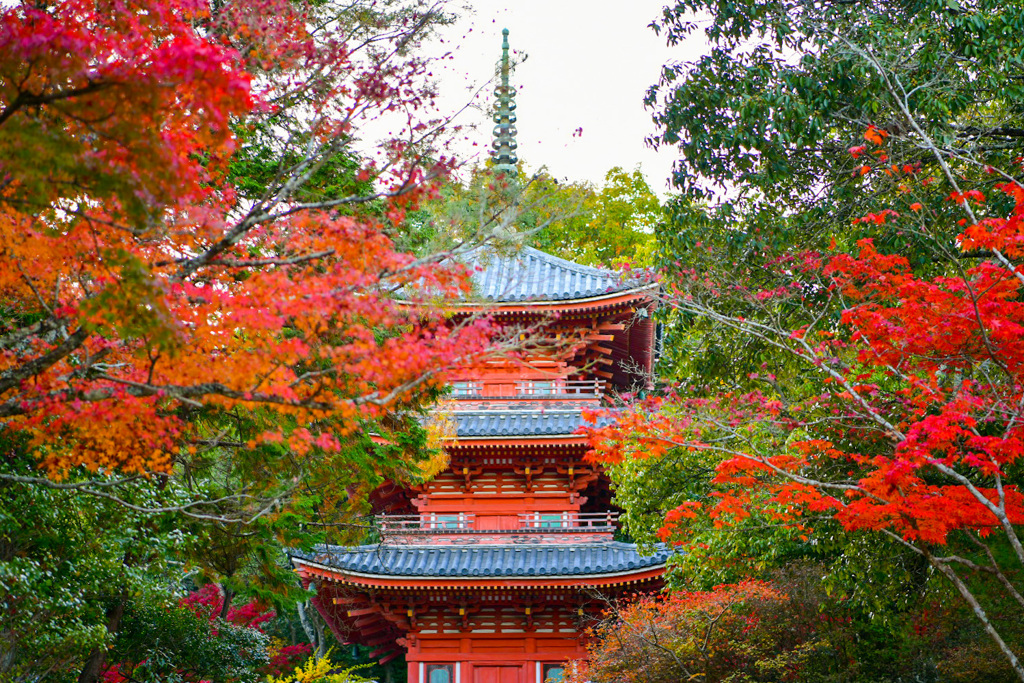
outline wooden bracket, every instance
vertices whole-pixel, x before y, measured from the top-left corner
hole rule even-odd
[[[463,492],[467,491],[470,485],[472,478],[482,473],[483,469],[479,466],[475,467],[463,466],[458,472],[463,478],[463,482],[461,486]]]
[[[538,476],[545,471],[546,465],[533,461],[528,461],[524,467],[517,467],[513,469],[514,473],[524,476],[526,481],[526,491],[532,491],[533,487],[533,483],[532,480],[534,476]]]
[[[533,631],[535,627],[534,622],[534,618],[537,613],[545,611],[547,606],[544,602],[538,603],[535,602],[531,599],[527,599],[523,604],[522,608],[526,621],[527,631]]]
[[[472,605],[472,606],[465,602],[461,602],[457,609],[458,616],[460,617],[463,630],[464,629],[468,629],[468,623],[470,615],[479,611],[480,607],[479,605]]]

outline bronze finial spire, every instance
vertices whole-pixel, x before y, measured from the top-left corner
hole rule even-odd
[[[517,143],[515,138],[517,133],[515,125],[516,119],[515,89],[510,86],[509,79],[511,70],[508,39],[509,29],[503,29],[502,56],[498,66],[500,83],[495,90],[496,101],[493,120],[496,125],[493,131],[492,156],[495,162],[494,170],[499,173],[515,173],[518,159],[516,155]]]

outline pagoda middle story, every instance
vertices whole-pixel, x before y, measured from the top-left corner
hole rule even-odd
[[[599,468],[584,459],[589,446],[577,430],[584,424],[582,411],[601,406],[611,392],[633,389],[651,374],[655,348],[652,289],[603,270],[586,267],[528,248],[514,256],[502,256],[484,248],[475,253],[477,299],[465,302],[464,314],[484,309],[505,325],[532,329],[542,343],[524,358],[482,362],[455,375],[450,413],[456,432],[447,447],[451,465],[433,480],[414,489],[393,488],[381,501],[381,543],[354,547],[329,546],[291,558],[304,583],[316,587],[314,603],[341,642],[369,645],[382,663],[405,653],[409,683],[539,683],[562,680],[564,661],[586,657],[582,632],[606,605],[603,598],[659,588],[669,551],[642,557],[634,545],[613,540],[617,514],[610,510],[609,482]]]

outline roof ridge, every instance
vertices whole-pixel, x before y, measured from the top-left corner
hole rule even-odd
[[[457,258],[475,271],[473,278],[480,299],[498,302],[566,301],[591,298],[631,290],[642,284],[634,278],[629,278],[614,270],[576,263],[529,246],[522,246],[515,251],[484,243],[469,250]]]
[[[603,275],[610,275],[622,280],[622,274],[612,269],[597,266],[592,266],[575,262],[541,250],[530,246],[523,246],[520,253],[529,253],[540,260],[556,264],[566,269]]]

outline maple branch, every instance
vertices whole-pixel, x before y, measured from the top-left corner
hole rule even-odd
[[[962,597],[970,606],[975,615],[982,624],[985,630],[1006,657],[1019,678],[1024,682],[1024,669],[1015,654],[1002,638],[989,619],[987,614],[970,589],[948,563],[938,561],[929,551],[921,549],[921,553],[935,568],[952,582]]]
[[[853,43],[844,37],[834,34],[855,52],[867,61],[876,71],[885,83],[907,121],[921,140],[925,149],[932,153],[947,181],[957,194],[964,196],[961,188],[947,162],[943,151],[939,149],[932,138],[924,131],[911,111],[908,102],[909,97],[901,82],[897,76],[889,74],[870,52]],[[1024,285],[1024,274],[997,247],[992,247],[992,252],[996,259],[1016,277]],[[977,225],[978,221],[969,199],[965,198],[962,203],[972,225]]]
[[[865,410],[868,417],[882,427],[892,440],[901,441],[907,437],[900,430],[872,407],[856,388],[850,384],[845,375],[834,368],[829,360],[819,355],[806,341],[806,336],[799,337],[786,334],[784,330],[747,319],[740,319],[720,313],[711,307],[689,303],[684,299],[676,297],[670,300],[670,304],[677,308],[712,320],[743,333],[753,336],[770,345],[787,352],[825,372],[835,381]],[[778,341],[778,337],[793,339],[802,347],[803,351]]]
[[[213,260],[205,264],[205,267],[246,268],[253,267],[294,265],[322,259],[334,255],[337,250],[331,249],[291,257],[270,257],[262,259],[241,260],[219,259]],[[172,260],[156,262],[153,267],[161,267],[189,262],[190,258],[184,257]]]
[[[990,359],[995,365],[1001,369],[1008,378],[1013,379],[1013,374],[998,355],[993,347],[982,315],[979,306],[979,296],[973,283],[964,271],[962,265],[958,259],[951,259],[959,274],[960,279],[970,296],[975,321]],[[995,281],[982,294],[996,287]]]
[[[110,487],[119,486],[137,481],[143,478],[143,474],[114,480],[93,480],[69,483],[59,483],[47,478],[30,477],[0,473],[0,480],[18,483],[43,485],[48,488],[60,490],[79,490],[91,487]]]
[[[26,284],[32,292],[39,304],[51,318],[54,317],[53,311],[48,305],[44,298],[40,294],[31,278],[26,274],[20,263],[16,263],[16,266]]]
[[[0,481],[25,484],[60,490],[72,490],[108,500],[136,512],[151,514],[175,513],[199,520],[227,523],[236,523],[251,524],[278,506],[283,496],[275,497],[250,517],[227,516],[193,511],[194,508],[259,499],[247,494],[235,494],[215,499],[189,502],[179,505],[149,507],[136,505],[117,496],[95,488],[95,486],[106,488],[123,485],[141,479],[140,475],[109,482],[92,481],[63,484],[41,477],[30,477],[0,473]]]
[[[384,407],[392,405],[404,394],[420,386],[440,372],[443,368],[435,368],[422,373],[414,379],[399,384],[386,393],[375,392],[334,402],[306,400],[291,400],[272,393],[234,389],[218,382],[209,382],[186,386],[169,384],[157,385],[120,378],[103,373],[95,375],[94,379],[106,381],[126,387],[122,392],[107,388],[100,388],[72,391],[55,391],[39,397],[41,399],[54,398],[94,402],[106,400],[125,394],[135,397],[158,397],[178,400],[197,407],[203,405],[196,400],[213,395],[249,403],[286,406],[315,412],[328,413],[336,410],[342,405],[360,406],[369,405]],[[0,404],[0,417],[8,417],[26,414],[34,409],[19,399],[12,399]],[[500,344],[492,349],[492,354],[499,354],[505,349]],[[457,357],[451,360],[452,365],[463,360]],[[25,364],[19,371],[27,372]],[[0,382],[0,391],[5,386]]]
[[[107,81],[91,81],[85,86],[59,91],[43,95],[32,94],[21,91],[0,114],[0,126],[22,107],[43,105],[100,91],[117,84]]]
[[[770,462],[766,456],[746,451],[741,451],[700,441],[690,442],[679,442],[661,437],[650,437],[654,440],[680,447],[719,453],[749,460],[765,465],[777,474],[785,477],[795,482],[819,488],[846,491],[855,491],[881,503],[889,502],[854,484],[845,484],[813,479],[785,470]],[[711,423],[731,433],[733,437],[742,438],[736,431],[713,419],[709,419]]]
[[[91,334],[85,327],[81,327],[48,352],[32,360],[5,372],[0,374],[0,395],[29,378],[39,374],[56,364],[75,350],[79,348]],[[5,416],[2,407],[0,407],[0,416]]]
[[[1005,507],[999,506],[991,502],[974,484],[969,478],[940,461],[933,459],[928,462],[942,473],[956,481],[967,489],[975,499],[991,512],[999,522],[1011,545],[1019,561],[1024,565],[1024,549],[1012,523],[1006,513]]]
[[[984,551],[990,562],[990,568],[986,567],[980,567],[983,571],[987,571],[995,575],[1008,593],[1024,608],[1024,597],[1009,580],[1005,575],[1001,569],[989,546],[969,530],[964,530],[967,537]]]
[[[42,336],[58,330],[62,327],[62,320],[56,318],[50,317],[27,326],[18,328],[6,335],[0,338],[0,349],[9,349],[19,345],[29,338]]]

